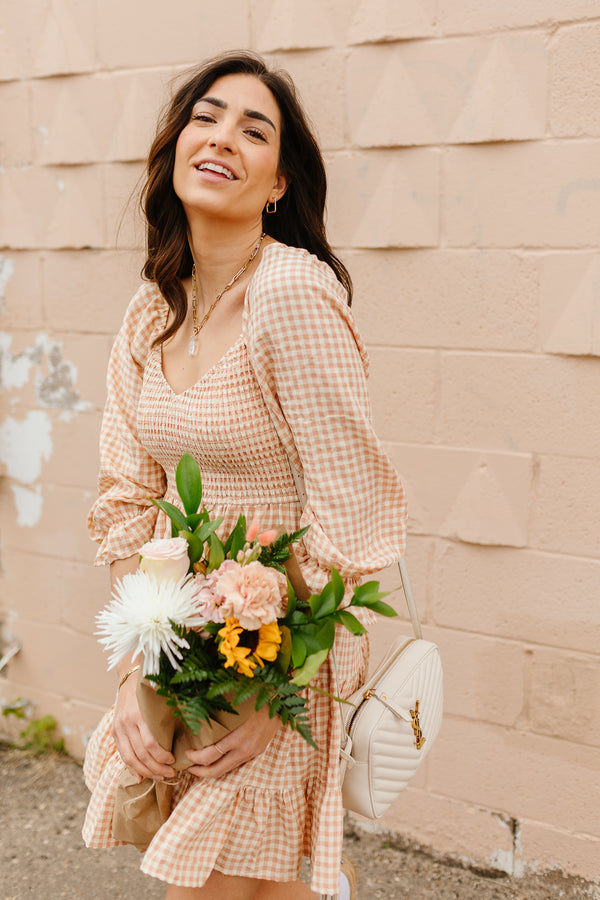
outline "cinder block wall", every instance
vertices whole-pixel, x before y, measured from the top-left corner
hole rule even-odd
[[[325,149],[330,177],[329,232],[356,279],[356,314],[371,350],[373,402],[377,428],[408,486],[410,509],[408,560],[428,635],[441,645],[446,673],[446,720],[428,763],[382,823],[424,844],[509,871],[558,866],[589,878],[597,877],[600,857],[600,668],[597,660],[600,631],[600,259],[600,0],[508,0],[230,0],[225,4],[147,0],[143,10],[132,0],[3,0],[0,26],[0,265],[2,384],[2,652],[22,645],[0,675],[0,702],[29,699],[36,715],[54,714],[76,756],[115,688],[93,634],[93,615],[107,601],[106,571],[94,569],[84,519],[95,492],[97,448],[107,354],[124,309],[138,282],[143,237],[129,204],[169,80],[183,68],[221,49],[249,46],[282,63],[295,77]],[[390,637],[388,627],[375,635],[376,653]]]

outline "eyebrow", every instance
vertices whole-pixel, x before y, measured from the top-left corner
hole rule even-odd
[[[259,111],[250,109],[246,109],[244,112],[244,116],[266,122],[268,124],[272,127],[275,132],[278,130],[271,119],[263,113]],[[228,109],[228,104],[223,100],[217,97],[206,96],[199,98],[198,102],[207,102],[221,109]]]

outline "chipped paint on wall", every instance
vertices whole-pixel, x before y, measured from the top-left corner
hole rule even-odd
[[[16,525],[23,527],[33,527],[39,522],[42,512],[43,500],[40,486],[38,485],[33,488],[26,487],[14,483],[11,487],[17,513]]]
[[[13,354],[11,350],[12,336],[6,333],[0,333],[0,390],[8,390],[22,387],[29,381],[33,367],[38,368],[34,380],[37,401],[41,407],[81,412],[89,407],[81,398],[76,388],[77,376],[77,369],[72,362],[64,359],[62,343],[54,341],[42,333],[38,334],[33,344],[19,353]]]
[[[12,260],[0,254],[0,311],[5,312],[6,290],[6,285],[14,273],[14,264]]]
[[[20,354],[14,355],[10,352],[10,348],[12,341],[12,337],[6,333],[0,333],[0,390],[9,389],[15,389],[24,386],[28,380],[31,367],[31,361],[30,354],[25,352]]]
[[[17,514],[17,526],[32,527],[41,519],[43,500],[40,481],[43,463],[49,460],[53,451],[51,415],[44,409],[61,409],[61,416],[69,417],[88,408],[89,404],[82,400],[76,386],[78,372],[73,363],[64,359],[62,345],[40,332],[31,345],[18,353],[12,353],[12,335],[0,332],[0,390],[10,395],[11,415],[6,415],[0,425],[0,460],[5,466],[7,476],[15,481],[11,486]],[[36,402],[40,409],[29,410],[20,418],[16,411],[21,400],[16,392],[33,380]]]
[[[24,419],[18,420],[8,415],[0,425],[0,459],[6,467],[7,476],[25,484],[32,484],[41,477],[42,461],[50,459],[52,448],[51,432],[52,424],[48,413],[38,410],[28,412]]]

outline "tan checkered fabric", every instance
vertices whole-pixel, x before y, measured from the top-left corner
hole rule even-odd
[[[198,460],[203,476],[203,499],[215,516],[224,515],[223,531],[230,529],[241,512],[265,527],[281,523],[289,530],[308,523],[311,527],[298,550],[306,581],[315,589],[323,585],[335,565],[349,586],[398,558],[404,547],[406,512],[402,485],[373,431],[366,385],[367,357],[341,288],[330,269],[305,251],[274,243],[266,248],[246,294],[242,335],[222,359],[189,389],[176,395],[163,377],[160,351],[149,346],[166,322],[167,306],[153,283],[142,286],[131,303],[113,349],[108,376],[108,396],[101,436],[100,495],[89,515],[90,534],[101,543],[97,563],[131,556],[147,539],[168,534],[167,521],[146,498],[163,496],[175,503],[175,468],[182,453],[189,452]],[[311,857],[313,891],[327,893],[337,892],[342,832],[342,811],[338,780],[338,718],[332,702],[310,691],[310,719],[318,753],[288,729],[281,730],[261,756],[219,780],[185,777],[176,795],[172,814],[143,856],[142,870],[175,885],[201,886],[214,868],[224,873],[284,881],[296,879],[302,854]],[[85,775],[92,794],[83,835],[89,847],[112,847],[111,821],[114,790],[122,764],[110,735],[110,710],[92,737],[86,754]],[[337,636],[336,649],[343,693],[354,691],[365,674],[367,641],[343,631]],[[304,475],[309,502],[302,513],[289,467],[288,454]],[[322,688],[330,687],[329,667],[325,664],[317,679]]]

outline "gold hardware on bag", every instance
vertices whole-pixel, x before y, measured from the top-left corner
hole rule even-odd
[[[364,691],[363,695],[364,699],[369,699],[373,696],[374,692],[373,693],[372,689],[368,689]]]
[[[415,746],[420,750],[426,740],[422,732],[419,717],[419,701],[416,699],[415,706],[415,710],[411,709],[410,711],[412,722],[412,726],[415,737]]]

